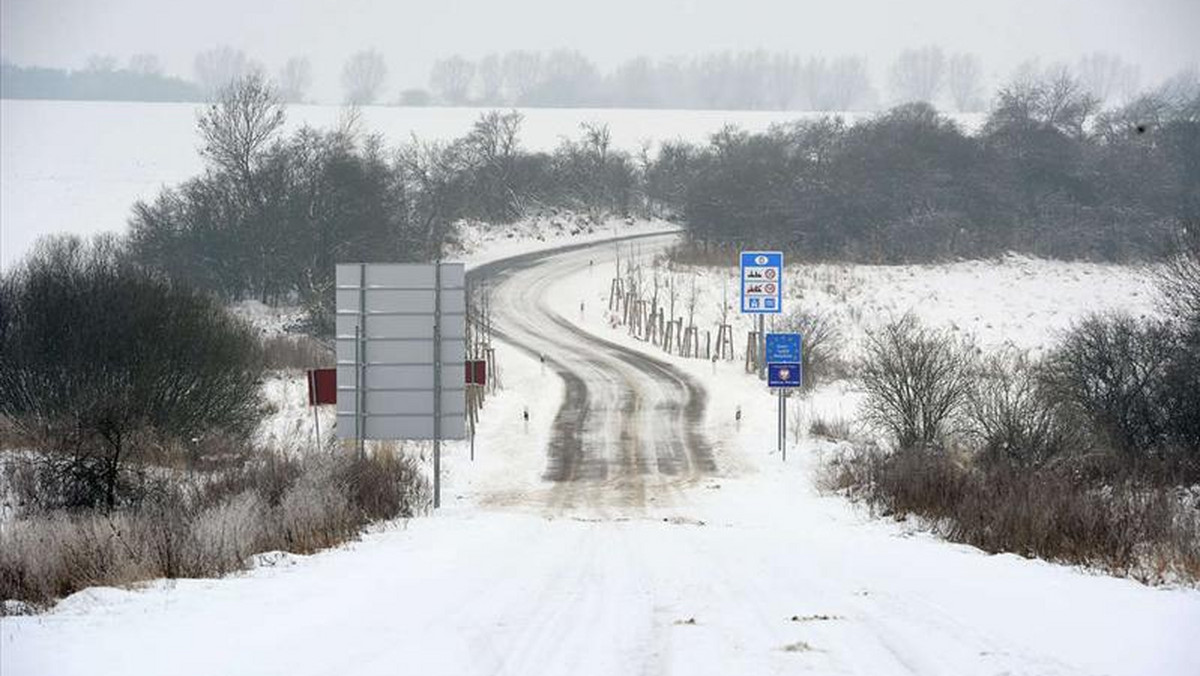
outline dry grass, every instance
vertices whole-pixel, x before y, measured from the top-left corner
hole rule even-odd
[[[826,417],[819,414],[812,414],[808,429],[810,435],[833,440],[849,440],[852,435],[851,422],[843,417],[834,416]]]
[[[268,454],[235,469],[161,484],[139,504],[107,514],[97,511],[36,511],[19,515],[0,528],[0,599],[19,601],[35,608],[47,607],[57,599],[92,585],[119,586],[153,578],[212,577],[243,569],[252,553],[278,550],[306,554],[337,545],[355,537],[367,525],[378,520],[411,516],[428,508],[428,488],[415,462],[385,449],[365,459],[344,455],[315,457],[301,461]]]
[[[307,335],[277,335],[263,339],[263,349],[264,365],[267,370],[302,370],[320,368],[332,368],[335,364],[334,353],[327,345]]]
[[[921,517],[930,528],[951,540],[973,545],[989,552],[1007,552],[1098,569],[1148,582],[1200,581],[1200,513],[1197,509],[1199,496],[1192,490],[1146,481],[1129,471],[1097,481],[1088,476],[1085,459],[1035,469],[1016,465],[977,464],[969,457],[934,451],[910,450],[890,453],[875,449],[860,449],[857,454],[839,459],[826,476],[826,487],[840,490],[869,506],[876,514],[901,518],[910,515]]]

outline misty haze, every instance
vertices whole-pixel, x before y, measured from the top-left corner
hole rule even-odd
[[[172,3],[0,0],[0,674],[1017,674],[1192,675],[1200,664],[1200,202],[1200,4],[1185,0],[805,3],[774,0],[351,2]]]

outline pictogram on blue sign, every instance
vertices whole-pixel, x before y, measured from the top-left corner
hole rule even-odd
[[[741,282],[741,309],[742,313],[763,314],[781,313],[782,289],[783,257],[781,252],[752,252],[741,252],[740,262]]]

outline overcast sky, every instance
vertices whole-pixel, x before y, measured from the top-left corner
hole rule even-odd
[[[191,78],[194,53],[223,44],[241,49],[273,71],[291,55],[308,55],[314,64],[314,96],[339,99],[338,74],[347,55],[369,46],[380,50],[388,60],[388,91],[425,84],[432,60],[458,52],[473,59],[491,51],[569,47],[582,51],[604,70],[633,55],[689,55],[711,51],[761,48],[807,54],[866,56],[877,78],[899,50],[933,43],[949,51],[971,50],[982,55],[989,80],[1002,80],[1016,64],[1030,57],[1073,62],[1085,52],[1109,51],[1141,65],[1144,84],[1153,84],[1169,73],[1200,60],[1200,0],[991,0],[983,4],[964,0],[657,0],[452,0],[376,2],[347,0],[0,0],[0,53],[13,63],[79,68],[90,54],[110,54],[123,61],[138,51],[157,53],[170,73]]]

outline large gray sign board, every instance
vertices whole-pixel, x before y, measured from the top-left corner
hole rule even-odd
[[[386,439],[434,439],[435,345],[436,308],[440,305],[440,410],[440,439],[465,439],[465,269],[462,263],[441,263],[439,286],[437,279],[438,264],[338,264],[336,271],[337,431],[339,438]]]

